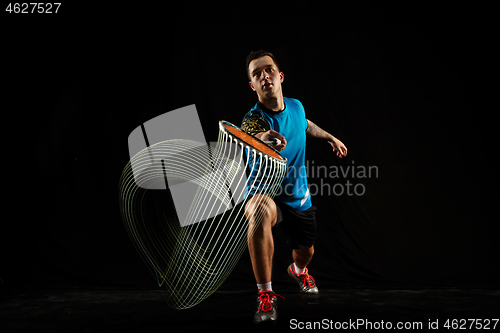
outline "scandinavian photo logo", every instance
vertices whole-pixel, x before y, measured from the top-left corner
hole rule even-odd
[[[333,165],[329,166],[316,164],[314,160],[307,160],[304,167],[296,168],[292,167],[288,168],[287,175],[295,177],[307,177],[308,183],[309,194],[313,196],[340,196],[344,195],[351,196],[363,196],[366,192],[366,186],[363,182],[364,179],[378,178],[379,171],[377,166],[373,166],[357,165],[353,159],[350,165],[342,166]],[[289,184],[281,188],[277,195],[284,194],[289,195],[293,195],[293,184]]]

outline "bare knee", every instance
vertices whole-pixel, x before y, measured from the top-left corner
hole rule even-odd
[[[277,210],[275,202],[269,197],[265,195],[256,195],[247,202],[245,206],[245,215],[249,221],[250,227],[254,228],[257,227],[264,228],[268,227],[272,227],[276,224],[277,216]]]

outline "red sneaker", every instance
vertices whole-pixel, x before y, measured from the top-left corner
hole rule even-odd
[[[277,317],[278,316],[277,309],[277,303],[278,297],[285,298],[271,291],[263,291],[259,293],[257,300],[257,305],[258,307],[253,320],[254,324],[259,324],[265,322],[276,323]]]
[[[308,270],[306,267],[304,272],[300,274],[297,274],[294,269],[294,264],[291,264],[288,268],[287,270],[289,275],[297,281],[301,289],[301,292],[309,294],[318,294],[319,292],[314,279],[308,272]]]

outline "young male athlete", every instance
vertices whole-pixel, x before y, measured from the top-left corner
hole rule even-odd
[[[258,289],[257,310],[254,316],[254,323],[272,322],[277,319],[277,295],[273,292],[271,279],[272,263],[274,248],[272,229],[275,225],[280,224],[288,238],[292,248],[292,257],[294,261],[288,268],[288,274],[298,282],[302,292],[317,295],[318,291],[315,281],[308,271],[307,266],[313,257],[316,234],[315,206],[312,205],[305,170],[306,135],[321,139],[329,143],[339,158],[347,155],[347,148],[342,142],[307,119],[303,105],[296,99],[283,97],[282,86],[284,75],[280,70],[273,54],[266,51],[251,52],[246,61],[250,87],[257,93],[258,103],[244,116],[241,129],[264,141],[270,141],[276,138],[282,142],[275,147],[288,161],[288,172],[281,186],[282,190],[273,200],[262,194],[254,194],[245,205],[245,213],[249,223],[249,231],[257,225],[255,232],[249,239],[248,247]],[[262,216],[259,224],[256,216]]]

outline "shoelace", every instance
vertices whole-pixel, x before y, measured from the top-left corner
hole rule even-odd
[[[260,301],[259,310],[259,312],[266,312],[271,311],[273,306],[272,307],[271,299],[276,296],[278,296],[282,298],[282,299],[286,299],[282,296],[274,293],[262,293],[259,297]]]
[[[310,275],[308,273],[307,267],[304,272],[298,275],[303,279],[303,288],[306,287],[306,283],[308,287],[313,287],[315,286],[315,282],[314,278]]]

